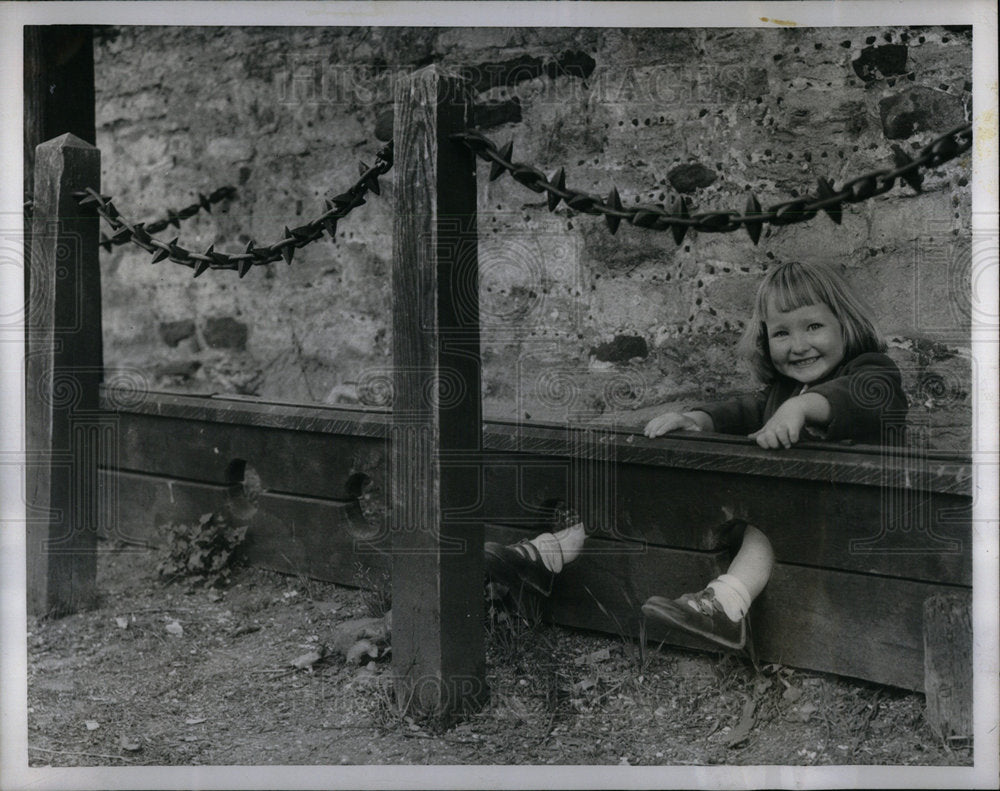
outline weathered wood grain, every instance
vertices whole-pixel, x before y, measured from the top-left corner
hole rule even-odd
[[[972,489],[972,467],[969,454],[941,451],[883,453],[879,447],[812,442],[781,451],[762,450],[752,440],[726,435],[682,432],[650,440],[638,432],[599,426],[584,427],[549,424],[487,421],[483,422],[483,449],[498,452],[519,452],[534,456],[609,459],[615,462],[777,478],[801,479],[875,486],[890,486],[969,497]],[[116,409],[113,394],[105,394],[103,405],[121,413],[145,414],[332,434],[386,437],[391,416],[384,410],[354,409],[261,402],[256,400],[149,393]]]
[[[389,536],[381,525],[368,520],[357,502],[342,502],[288,495],[264,493],[249,503],[232,497],[228,487],[133,473],[103,473],[103,486],[114,485],[118,498],[103,520],[109,526],[105,538],[158,547],[165,546],[171,524],[195,524],[203,514],[222,513],[231,524],[246,524],[248,528],[245,549],[247,559],[255,565],[285,573],[355,586],[366,582],[365,569],[389,568]]]
[[[924,600],[937,594],[968,594],[968,588],[880,576],[777,563],[773,578],[750,612],[759,660],[855,677],[917,690],[924,689]],[[650,595],[675,596],[698,589],[729,565],[724,551],[697,551],[596,538],[589,539],[584,555],[565,570],[542,612],[551,620],[565,625],[634,636],[639,633],[639,606]],[[365,584],[362,568],[385,568],[390,564],[388,532],[364,521],[357,504],[264,494],[249,519],[249,557],[253,563],[279,571],[351,585]],[[165,526],[228,507],[228,488],[133,474],[117,475],[119,533],[124,537],[162,545]],[[713,651],[711,643],[653,625],[647,639]],[[485,539],[508,542],[535,534],[533,530],[486,524]],[[947,649],[944,639],[931,638],[940,657]],[[941,683],[955,683],[950,672],[941,671]]]
[[[393,662],[398,700],[421,711],[441,715],[481,705],[486,698],[482,582],[482,524],[462,517],[454,508],[478,474],[476,469],[447,462],[446,453],[475,453],[481,449],[481,415],[475,162],[470,152],[448,138],[471,123],[472,104],[464,83],[431,66],[399,81],[395,93],[392,303],[393,331],[393,404],[391,437],[391,472],[393,587]]]
[[[924,620],[924,676],[928,723],[940,739],[971,739],[973,732],[973,633],[971,619],[971,593],[966,591],[933,595],[924,602],[923,612]]]
[[[756,525],[768,534],[781,561],[931,581],[971,584],[971,501],[958,495],[799,479],[790,480],[721,472],[636,464],[610,464],[573,458],[491,453],[486,456],[482,481],[467,493],[466,502],[483,521],[523,527],[540,525],[547,503],[557,498],[576,504],[592,535],[695,550],[724,547],[718,528],[735,517]],[[580,486],[580,480],[593,482],[587,489]]]
[[[751,611],[754,635],[760,656],[765,660],[830,672],[921,691],[924,685],[923,630],[923,602],[934,594],[967,590],[959,587],[784,564],[776,564],[771,580]]]
[[[780,451],[762,449],[749,439],[727,435],[681,432],[650,439],[637,432],[597,426],[586,427],[490,422],[485,429],[486,449],[524,452],[536,455],[574,456],[582,458],[610,458],[617,463],[632,463],[761,476],[873,485],[889,484],[909,488],[967,495],[971,493],[971,469],[967,455],[941,451],[923,451],[917,454],[884,451],[878,447],[811,442]]]
[[[100,486],[110,494],[105,498],[106,508],[101,517],[101,537],[110,541],[161,546],[165,544],[168,527],[173,524],[193,524],[202,515],[224,510],[229,500],[228,487],[198,482],[178,480],[172,478],[117,471],[102,470],[100,474]]]
[[[98,465],[110,462],[109,416],[98,411],[98,390],[103,371],[97,217],[93,210],[81,210],[73,193],[100,185],[100,153],[94,146],[68,133],[36,147],[34,209],[30,251],[31,287],[27,308],[26,411],[26,469],[28,612],[38,615],[66,614],[90,605],[96,597],[96,541],[99,508]]]
[[[616,461],[617,448],[606,445],[603,457],[578,436],[576,445],[566,438],[554,445],[568,455],[560,456],[523,452],[443,450],[442,456],[452,468],[466,470],[465,485],[455,488],[446,513],[480,522],[534,528],[544,517],[546,503],[559,498],[574,503],[595,535],[687,549],[719,548],[718,526],[735,517],[757,524],[769,534],[781,561],[930,581],[971,585],[971,498],[932,482],[927,490],[805,478],[780,478],[713,469]],[[116,412],[121,430],[119,463],[123,469],[224,484],[232,459],[243,459],[257,471],[266,490],[349,500],[365,480],[373,498],[386,499],[388,436],[373,436],[373,415],[362,413],[357,424],[348,409],[272,407],[249,413],[241,405],[229,404],[223,409],[210,398],[168,396],[163,410],[151,408],[162,395],[149,395],[151,412]],[[281,428],[276,424],[301,425],[307,411],[308,424],[358,433],[332,434]],[[212,414],[240,422],[206,421]],[[824,450],[800,451],[817,458]],[[728,447],[722,442],[711,443],[717,449]],[[263,426],[246,420],[267,421]]]
[[[589,537],[581,557],[566,566],[556,581],[551,597],[534,599],[544,617],[559,624],[609,633],[630,638],[640,635],[641,605],[649,596],[657,595],[675,598],[684,593],[701,589],[710,580],[725,570],[729,561],[727,554],[721,551],[692,551],[651,546],[636,542],[623,542]],[[700,638],[669,630],[654,623],[646,623],[648,641],[704,649],[705,643]],[[486,527],[486,540],[510,543],[533,536],[535,532],[491,524]]]
[[[147,415],[196,421],[208,421],[223,424],[285,429],[302,432],[382,438],[387,437],[391,420],[391,412],[385,408],[372,409],[357,407],[306,405],[230,395],[224,396],[205,396],[153,391],[134,392],[123,388],[118,390],[113,384],[102,387],[101,395],[102,408],[122,414]]]
[[[23,145],[23,193],[26,199],[33,198],[35,186],[35,159],[37,146],[69,132],[90,145],[96,144],[93,27],[88,25],[26,25],[23,29],[23,94],[24,98]],[[30,257],[32,226],[30,213],[26,211],[24,222],[26,259]],[[24,295],[32,294],[31,266],[24,266]]]
[[[258,474],[263,488],[272,491],[339,499],[350,499],[357,496],[358,488],[365,482],[383,492],[388,478],[389,451],[386,438],[358,435],[332,434],[201,420],[177,416],[167,418],[143,414],[129,414],[121,423],[120,442],[120,462],[122,469],[220,484],[230,483],[232,462],[242,460]]]

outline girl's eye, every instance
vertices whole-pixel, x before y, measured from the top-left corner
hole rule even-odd
[[[771,333],[772,338],[782,337],[788,334],[786,330],[776,330]]]
[[[815,331],[822,328],[824,326],[820,323],[813,323],[809,325],[808,330],[811,331]]]

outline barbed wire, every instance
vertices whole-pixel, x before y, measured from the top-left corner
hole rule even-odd
[[[146,224],[141,224],[145,231],[150,234],[161,232],[171,225],[179,229],[181,221],[186,220],[203,210],[211,214],[211,206],[216,203],[233,198],[237,192],[236,188],[228,186],[219,188],[207,196],[199,193],[197,202],[176,211],[168,209],[166,218]],[[110,253],[112,246],[124,245],[131,241],[131,234],[124,234],[120,231],[110,238],[102,232],[100,246]]]
[[[237,191],[235,187],[225,186],[214,191],[207,196],[198,193],[198,202],[178,210],[168,210],[166,218],[149,223],[144,224],[145,230],[149,233],[158,233],[165,229],[169,224],[179,228],[180,222],[193,216],[203,209],[211,214],[211,205],[236,196]],[[128,243],[129,239],[125,238],[107,237],[102,231],[100,245],[110,252],[111,245],[120,245]],[[23,204],[25,215],[29,218],[33,216],[34,202],[30,197]],[[84,191],[73,193],[78,201],[88,194]]]
[[[900,179],[919,193],[923,179],[922,170],[939,166],[970,150],[972,142],[972,126],[967,124],[945,133],[924,147],[915,159],[893,146],[894,168],[874,171],[850,180],[837,190],[827,178],[819,177],[816,195],[809,194],[762,209],[754,193],[748,196],[744,211],[712,211],[689,214],[687,200],[680,194],[673,211],[660,204],[624,207],[617,188],[613,187],[607,198],[566,187],[565,169],[561,167],[549,178],[537,167],[512,161],[513,140],[499,148],[478,130],[470,129],[450,135],[452,139],[467,146],[476,156],[492,163],[488,180],[493,181],[506,172],[517,181],[536,193],[546,192],[549,211],[554,211],[561,201],[575,211],[592,215],[603,215],[611,233],[615,235],[623,219],[634,226],[661,231],[671,230],[676,244],[680,244],[689,229],[705,232],[724,233],[745,229],[754,244],[758,243],[764,224],[775,226],[788,225],[810,220],[820,211],[824,211],[834,223],[841,224],[843,205],[861,202],[890,191]]]
[[[74,194],[81,206],[93,205],[98,213],[115,231],[113,236],[103,238],[101,244],[110,251],[111,246],[132,242],[153,255],[152,264],[168,260],[193,269],[196,278],[208,270],[237,270],[241,279],[255,266],[265,265],[284,259],[290,266],[295,250],[321,238],[325,231],[334,240],[338,221],[345,217],[355,208],[366,203],[365,196],[368,192],[381,194],[378,177],[389,171],[393,164],[392,142],[378,152],[374,166],[360,164],[360,179],[346,191],[325,201],[326,211],[314,220],[290,229],[285,225],[282,240],[269,245],[259,245],[251,238],[242,254],[217,252],[212,244],[202,253],[194,252],[178,244],[178,238],[166,242],[151,236],[172,224],[178,227],[185,211],[171,212],[167,220],[148,225],[128,222],[114,205],[110,196],[103,195],[90,188]],[[193,213],[202,208],[209,208],[218,190],[206,198],[200,195]]]

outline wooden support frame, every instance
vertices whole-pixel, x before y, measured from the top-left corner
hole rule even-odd
[[[481,414],[475,157],[448,137],[471,126],[472,102],[465,82],[432,65],[399,82],[395,96],[393,281],[392,290],[394,392],[391,440],[393,659],[398,704],[422,714],[444,716],[479,707],[486,698],[485,671],[482,523],[464,516],[458,506],[480,475],[468,458],[481,451]],[[449,455],[461,455],[461,462],[449,463]]]
[[[569,626],[640,635],[638,605],[652,594],[674,597],[701,585],[728,565],[730,548],[717,523],[748,501],[777,533],[774,578],[752,609],[757,659],[919,690],[948,682],[952,695],[961,695],[957,631],[943,641],[926,616],[927,599],[972,591],[972,463],[967,454],[943,452],[884,455],[877,446],[836,447],[810,442],[776,454],[739,438],[702,434],[645,438],[638,428],[602,431],[597,442],[581,442],[574,427],[485,421],[482,451],[473,455],[482,479],[464,490],[465,518],[482,523],[486,539],[507,543],[538,533],[547,500],[570,494],[577,469],[613,455],[618,484],[608,529],[592,536],[583,555],[566,569],[542,610],[546,619]],[[393,416],[386,411],[267,403],[245,399],[154,393],[124,404],[110,392],[103,403],[119,420],[119,467],[101,473],[120,494],[117,518],[103,520],[119,539],[162,545],[166,526],[224,507],[229,496],[225,471],[230,459],[241,458],[257,470],[266,491],[249,521],[248,556],[255,565],[350,585],[365,584],[356,574],[359,567],[386,569],[391,537],[384,515]],[[913,520],[884,519],[883,492],[905,486]],[[647,624],[646,638],[706,649],[710,644]],[[888,540],[877,552],[850,552],[853,541],[881,535]],[[358,503],[357,476],[370,478]],[[937,679],[925,672],[929,658]]]
[[[115,433],[111,416],[99,412],[99,390],[103,372],[101,305],[97,213],[79,207],[74,192],[100,186],[100,151],[69,132],[37,147],[35,161],[35,204],[30,255],[31,285],[27,316],[26,401],[27,447],[26,468],[28,612],[38,616],[67,614],[91,605],[96,596],[96,543],[101,491],[97,469],[114,455]]]

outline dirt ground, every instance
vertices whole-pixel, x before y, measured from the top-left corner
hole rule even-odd
[[[401,716],[391,702],[389,659],[354,664],[334,653],[315,662],[311,670],[293,668],[289,663],[331,642],[339,623],[380,613],[386,603],[362,591],[249,568],[236,569],[228,587],[218,590],[158,579],[155,551],[103,547],[99,559],[100,608],[56,620],[28,620],[29,757],[31,766],[436,764],[769,765],[972,765],[971,745],[942,745],[925,723],[923,695],[769,664],[757,670],[747,660],[652,646],[644,651],[622,638],[533,623],[504,611],[492,612],[487,635],[490,700],[483,710],[447,728]]]

